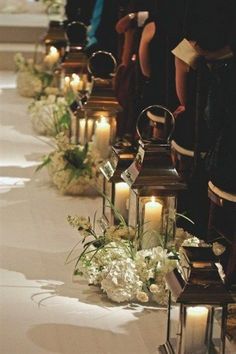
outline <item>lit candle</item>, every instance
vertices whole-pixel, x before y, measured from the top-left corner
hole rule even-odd
[[[102,158],[107,158],[109,155],[110,136],[110,132],[111,128],[109,123],[105,117],[101,116],[100,120],[96,122],[95,139],[95,143],[96,147],[99,151]]]
[[[155,200],[155,197],[151,197],[151,201],[147,202],[144,207],[144,224],[143,231],[144,233],[142,241],[142,248],[149,248],[157,246],[158,242],[158,240],[157,236],[155,232],[156,232],[160,231],[162,223],[162,208],[163,210],[162,204]]]
[[[185,348],[184,353],[188,354],[199,353],[201,354],[206,352],[206,343],[205,345],[206,339],[207,326],[208,316],[208,311],[207,307],[201,306],[197,306],[193,307],[188,307],[186,311],[186,321],[184,335],[184,344]]]
[[[83,119],[79,119],[79,143],[82,145],[86,144],[85,143],[85,139],[86,141],[85,136],[86,120],[85,118],[81,118]]]
[[[94,120],[92,119],[87,119],[87,140],[88,142],[92,140],[91,139],[93,134],[93,130]]]
[[[48,66],[52,66],[59,60],[59,56],[60,56],[58,51],[56,47],[51,46],[48,54],[45,56],[44,61]]]
[[[130,189],[127,183],[123,182],[120,182],[115,184],[115,207],[119,213],[123,216],[123,217],[127,222],[128,216],[128,207],[127,203],[129,198],[130,190]]]
[[[83,82],[77,74],[73,73],[72,76],[72,78],[70,82],[70,85],[74,93],[76,93],[81,90],[83,89]]]
[[[70,86],[70,77],[68,76],[67,75],[64,79],[64,83],[63,88],[65,93],[69,90]]]

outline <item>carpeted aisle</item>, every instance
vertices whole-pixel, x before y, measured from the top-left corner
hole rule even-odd
[[[158,345],[163,343],[165,339],[166,310],[153,307],[137,305],[118,305],[108,301],[96,287],[88,287],[86,281],[72,282],[72,273],[73,265],[64,265],[65,259],[69,251],[78,240],[78,233],[69,226],[66,220],[68,214],[74,215],[93,216],[96,211],[101,212],[101,198],[73,197],[63,196],[51,185],[46,171],[35,174],[35,168],[41,156],[51,151],[50,139],[37,136],[32,131],[27,111],[30,100],[19,96],[14,89],[14,75],[7,73],[0,73],[1,80],[0,105],[1,126],[0,133],[0,159],[1,163],[0,184],[0,234],[0,280],[1,284],[0,297],[0,354],[7,354],[154,354]],[[236,353],[236,349],[229,346],[227,353]]]
[[[165,336],[164,331],[166,311],[150,307],[117,305],[110,302],[94,287],[88,287],[86,282],[72,283],[72,266],[64,264],[66,256],[78,238],[78,233],[67,224],[66,218],[68,214],[93,215],[96,210],[101,211],[101,200],[83,197],[77,198],[62,196],[50,184],[46,171],[34,174],[39,157],[52,150],[45,137],[37,137],[32,131],[27,112],[27,106],[30,100],[18,96],[6,73],[1,78],[0,82],[3,87],[0,94],[1,137],[0,148],[1,171],[0,178],[1,207],[0,218],[1,245],[0,250],[0,279],[1,283],[0,298],[0,354],[47,354],[52,353],[75,354],[155,354],[157,345],[163,343]]]

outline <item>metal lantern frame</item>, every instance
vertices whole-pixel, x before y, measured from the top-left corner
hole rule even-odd
[[[72,123],[73,139],[76,143],[83,145],[91,141],[93,136],[95,135],[94,144],[103,159],[109,158],[111,147],[115,142],[116,138],[117,116],[121,108],[116,99],[112,85],[112,76],[114,72],[110,73],[108,78],[104,79],[96,76],[100,72],[96,72],[96,68],[94,64],[94,72],[92,71],[92,67],[90,64],[90,58],[84,64],[83,69],[91,83],[89,89],[79,90],[77,94],[74,90],[75,100],[72,105],[73,107]],[[113,69],[115,70],[116,66],[115,58],[109,52],[97,51],[91,57],[95,63],[96,55],[104,55],[108,57],[114,65]],[[108,133],[105,134],[102,126],[107,126]],[[70,76],[68,76],[68,85],[71,85]],[[106,141],[102,140],[105,136]],[[98,133],[97,128],[99,129],[100,134]],[[62,66],[67,64],[65,62]],[[72,76],[77,74],[73,73]],[[74,64],[78,64],[76,61]],[[102,124],[99,125],[100,121]]]
[[[111,208],[110,203],[114,206],[116,206],[116,183],[124,183],[121,177],[121,174],[130,164],[132,162],[135,155],[135,151],[133,147],[127,144],[128,145],[121,145],[113,146],[111,156],[100,168],[100,170],[103,176],[103,204],[102,209],[103,217],[112,225],[118,222],[115,215],[115,211]],[[120,214],[126,219],[125,215]],[[126,205],[128,213],[128,205]],[[128,203],[128,197],[127,200]]]
[[[218,269],[215,264],[218,260],[210,248],[198,247],[183,247],[183,260],[178,269],[167,274],[166,279],[170,291],[169,296],[166,343],[158,347],[158,352],[162,354],[187,354],[191,353],[208,354],[225,354],[227,311],[228,303],[234,302],[225,286],[219,274]],[[174,325],[174,320],[172,314],[174,310],[178,310],[178,326]]]
[[[82,75],[90,76],[87,69],[87,65],[88,59],[87,55],[84,50],[86,42],[86,37],[87,27],[84,23],[77,21],[73,21],[67,25],[66,31],[68,38],[68,46],[66,51],[62,59],[61,64],[61,88],[63,89],[65,77],[72,79],[73,75],[78,75],[83,82],[84,80]]]
[[[145,244],[141,237],[145,227],[145,202],[153,198],[157,208],[159,207],[160,229],[156,230],[162,234],[164,246],[169,241],[168,237],[170,230],[174,239],[175,229],[175,215],[178,192],[186,188],[185,184],[181,180],[172,162],[171,151],[168,135],[165,141],[143,139],[141,130],[137,127],[137,131],[140,136],[138,152],[133,162],[121,175],[123,180],[130,186],[131,190],[129,224],[138,228],[139,248],[149,248],[155,246],[155,234],[149,246]],[[139,123],[139,119],[153,108],[161,109],[170,116],[174,123],[173,114],[165,107],[157,105],[153,105],[146,108],[142,111],[138,119],[137,124]],[[153,220],[154,230],[158,222],[157,222],[154,214]]]

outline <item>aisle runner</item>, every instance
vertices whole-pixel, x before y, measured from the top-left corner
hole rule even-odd
[[[46,170],[35,175],[34,171],[40,157],[52,149],[44,142],[45,137],[40,138],[33,135],[27,111],[29,100],[19,97],[13,89],[6,89],[0,95],[1,136],[0,149],[1,170],[0,177],[1,215],[1,252],[0,256],[1,274],[1,319],[0,352],[4,354],[53,354],[57,353],[70,354],[155,354],[157,345],[163,343],[165,336],[164,330],[167,311],[150,307],[118,305],[110,302],[94,287],[88,287],[87,282],[73,283],[71,277],[73,265],[63,265],[68,252],[78,239],[78,232],[72,229],[66,220],[68,214],[88,215],[92,216],[96,210],[101,211],[101,199],[77,198],[61,196],[50,184]]]

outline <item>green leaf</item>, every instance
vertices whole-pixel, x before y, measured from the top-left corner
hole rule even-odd
[[[37,172],[43,168],[44,167],[48,165],[51,161],[51,157],[50,156],[46,156],[46,157],[41,164],[37,167],[35,171]]]
[[[69,128],[70,124],[70,116],[68,112],[67,112],[59,119],[58,124],[59,126],[65,128]]]
[[[190,223],[194,225],[195,223],[189,218],[183,214],[177,213],[176,214],[177,217],[181,217],[185,219],[190,222]]]

